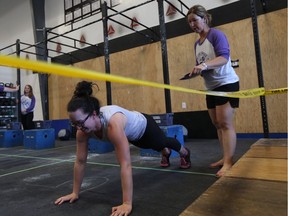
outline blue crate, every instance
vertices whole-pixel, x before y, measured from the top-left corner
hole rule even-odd
[[[21,130],[0,130],[0,147],[10,147],[19,146],[23,145],[23,131]]]
[[[47,129],[51,128],[52,121],[50,120],[46,120],[42,121],[34,121],[35,130],[36,129]]]
[[[68,131],[72,132],[72,127],[69,119],[55,119],[57,120],[52,120],[51,127],[55,129],[55,139],[59,138],[58,137],[58,134],[60,130],[65,129],[70,130]],[[74,137],[75,139],[75,136]]]
[[[98,154],[110,152],[114,151],[114,145],[111,143],[107,141],[102,141],[95,138],[90,138],[88,141],[88,151],[91,153],[100,153]]]
[[[21,130],[22,126],[21,122],[10,122],[6,124],[7,131],[8,130]]]
[[[168,126],[173,125],[173,119],[174,113],[166,113],[164,114],[153,114],[151,115],[152,117],[159,126]]]
[[[30,149],[39,149],[54,148],[55,146],[55,130],[52,128],[48,129],[42,129],[28,130],[24,131],[24,147]]]
[[[171,125],[169,126],[160,126],[161,130],[164,132],[167,137],[171,137],[175,138],[180,142],[183,147],[184,145],[184,144],[183,125]],[[162,154],[161,153],[151,149],[140,149],[140,155],[143,156],[161,157]],[[171,157],[179,157],[179,153],[172,150],[170,158]]]

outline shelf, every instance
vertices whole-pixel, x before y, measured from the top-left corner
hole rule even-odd
[[[15,113],[11,114],[12,113],[0,113],[0,118],[4,118],[11,117],[9,118],[13,117],[11,118],[16,117]]]
[[[16,106],[0,106],[0,108],[16,108]]]
[[[16,99],[15,94],[11,93],[4,95],[0,96],[0,129],[7,129],[7,124],[13,122],[18,121],[18,104]]]
[[[0,99],[16,99],[16,97],[2,96],[0,96]]]

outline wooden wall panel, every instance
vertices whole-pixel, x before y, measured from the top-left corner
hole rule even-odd
[[[233,23],[233,29],[230,24],[229,24],[218,27],[221,30],[226,34],[230,43],[231,59],[239,59],[239,68],[235,68],[235,70],[238,75],[240,79],[240,89],[242,90],[254,88],[258,88],[258,82],[256,64],[252,23],[251,19],[246,19]],[[262,120],[260,102],[259,96],[254,98],[244,99],[240,99],[240,107],[236,111],[236,116],[235,120],[236,130],[239,133],[262,132]]]
[[[194,43],[197,40],[198,36],[197,34],[191,34],[186,35],[168,40],[167,45],[168,49],[169,65],[170,81],[171,85],[175,86],[179,86],[191,89],[200,90],[205,89],[203,80],[200,76],[193,79],[187,80],[178,80],[182,77],[189,72],[191,72],[192,68],[195,64]],[[173,112],[178,112],[193,111],[206,110],[205,95],[200,95],[196,94],[186,93],[175,91],[171,91],[171,95],[172,107]],[[186,103],[186,108],[182,108],[182,102]]]
[[[159,42],[158,43],[148,45],[139,47],[116,53],[111,55],[110,59],[111,63],[111,74],[116,75],[142,80],[160,83],[163,83],[163,78],[161,54],[161,50]],[[165,107],[164,90],[162,89],[155,88],[143,86],[128,85],[117,83],[112,83],[112,99],[113,103],[128,108],[126,109],[136,110],[141,112],[145,112],[150,114],[155,113],[165,113]]]
[[[96,72],[100,72],[105,73],[105,64],[104,57],[100,57],[98,58],[89,60],[77,63],[73,66],[78,67],[84,69],[90,70],[94,70]],[[96,86],[93,91],[95,96],[98,98],[102,106],[107,104],[106,95],[106,82],[104,81],[95,80],[91,80],[83,78],[83,79],[76,80],[78,81],[76,82],[84,80],[95,82],[99,87],[100,91],[97,91]]]
[[[287,9],[283,9],[278,11],[275,13],[271,13],[259,17],[259,31],[261,39],[260,41],[261,45],[261,51],[264,77],[265,89],[272,89],[276,88],[287,87]],[[287,132],[287,94],[281,94],[277,95],[266,96],[268,116],[269,129],[273,132]]]
[[[66,77],[53,75],[49,75],[48,84],[49,82],[49,116],[51,120],[56,119],[63,119],[68,118],[66,107],[73,94],[75,87],[78,82],[84,80],[88,79],[72,78]],[[74,66],[79,68],[92,70],[99,71],[104,71],[104,61],[103,57],[97,59],[89,60],[75,64]],[[100,82],[96,81],[100,89],[100,91],[96,93],[97,89],[95,87],[95,96],[100,100],[101,104],[106,105],[106,91],[105,82]],[[95,80],[87,80],[91,81],[95,82]],[[104,89],[104,91],[101,90]]]
[[[48,80],[49,84],[49,117],[51,120],[56,119],[63,119],[68,118],[66,107],[68,102],[71,98],[75,87],[75,82],[76,84],[79,79],[69,78],[59,76],[51,75],[50,75]]]
[[[287,86],[287,9],[283,9],[275,12],[262,15],[258,17],[258,22],[264,78],[266,89],[278,88]],[[111,74],[154,82],[163,83],[163,78],[161,48],[160,42],[115,53],[110,55]],[[240,86],[241,90],[258,87],[257,71],[252,26],[252,19],[246,19],[217,27],[227,35],[231,48],[231,58],[240,60],[240,67],[235,69],[240,78]],[[192,33],[167,40],[169,71],[170,81],[171,85],[180,86],[193,89],[204,89],[204,84],[201,77],[185,81],[180,81],[179,78],[190,71],[195,63],[195,59],[193,47],[194,43],[198,36]],[[118,83],[112,83],[112,99],[113,103],[130,109],[148,113],[165,113],[165,105],[164,90],[152,87],[129,85]],[[240,99],[240,107],[236,112],[236,118],[235,120],[237,133],[263,133],[261,110],[259,97],[246,99]],[[56,119],[65,117],[67,112],[62,109],[65,107],[73,92],[75,84],[80,80],[56,77],[51,75],[49,79],[50,103],[50,116]],[[283,132],[287,132],[287,94],[281,95],[273,95],[266,97],[270,131],[276,133]],[[173,112],[206,110],[205,95],[200,95],[171,91],[172,110]],[[74,66],[87,69],[105,72],[104,58],[102,57],[75,64]],[[97,81],[101,91],[96,95],[101,101],[104,106],[106,103],[106,91],[105,82],[101,81]],[[182,108],[182,102],[186,103],[187,109]],[[63,88],[64,84],[66,89]]]

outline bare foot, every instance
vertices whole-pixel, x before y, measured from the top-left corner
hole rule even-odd
[[[222,159],[218,161],[210,164],[209,167],[212,168],[218,168],[222,166],[223,166],[223,159]]]
[[[225,173],[233,166],[231,165],[223,165],[223,166],[216,174],[217,177],[221,177],[225,175]]]

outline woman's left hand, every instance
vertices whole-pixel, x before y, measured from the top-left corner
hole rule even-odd
[[[118,206],[112,207],[112,211],[111,216],[127,216],[131,213],[132,209],[132,205],[130,204],[123,203],[123,204]]]

